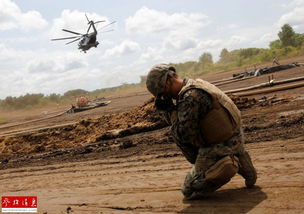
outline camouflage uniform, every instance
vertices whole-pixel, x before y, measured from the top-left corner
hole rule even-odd
[[[213,100],[212,96],[203,90],[198,88],[191,88],[179,97],[176,103],[176,107],[166,109],[165,117],[172,125],[171,129],[174,140],[188,161],[193,164],[191,171],[187,174],[182,190],[185,197],[189,199],[202,196],[206,193],[214,191],[229,181],[231,177],[228,177],[229,180],[224,182],[211,182],[204,177],[209,174],[205,173],[226,157],[231,157],[231,161],[236,156],[239,160],[239,169],[238,173],[245,178],[247,187],[252,187],[256,181],[256,173],[249,155],[245,150],[243,146],[241,130],[236,131],[231,138],[223,142],[209,144],[203,141],[204,137],[200,127],[200,122],[207,118],[208,112],[213,110]],[[153,67],[148,74],[146,84],[149,91],[156,97],[164,93],[168,72],[172,71],[176,72],[174,67],[165,64],[161,64]],[[187,84],[188,80],[184,79],[183,86]]]
[[[199,122],[203,119],[206,114],[212,107],[212,99],[210,95],[204,91],[199,89],[189,89],[184,95],[177,100],[177,111],[168,113],[167,118],[169,116],[172,124],[171,129],[174,140],[188,161],[192,164],[194,164],[193,167],[186,177],[182,189],[183,194],[189,199],[199,197],[209,192],[212,192],[221,187],[221,186],[206,182],[204,178],[206,170],[207,170],[223,157],[228,156],[235,155],[239,157],[243,155],[248,155],[248,153],[244,150],[241,131],[235,134],[232,138],[225,142],[209,145],[205,143],[203,147],[200,142],[203,142],[203,137],[199,127]],[[186,83],[187,79],[185,79],[184,84]]]

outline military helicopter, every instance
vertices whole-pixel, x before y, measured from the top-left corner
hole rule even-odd
[[[88,50],[92,47],[96,47],[95,48],[99,45],[99,41],[98,43],[97,39],[98,30],[100,30],[106,27],[115,23],[117,21],[114,21],[104,26],[97,30],[95,26],[95,24],[103,22],[105,22],[105,20],[99,21],[94,22],[93,20],[89,20],[86,14],[85,15],[89,26],[85,34],[83,34],[69,30],[65,29],[61,29],[64,31],[70,33],[78,35],[76,36],[62,38],[50,39],[53,41],[59,40],[74,39],[74,40],[67,43],[66,44],[66,45],[77,41],[80,40],[78,44],[78,49],[79,49],[85,53]],[[89,32],[92,27],[93,31],[94,32],[89,33]],[[105,32],[109,32],[114,30],[109,30],[107,31],[102,31]]]

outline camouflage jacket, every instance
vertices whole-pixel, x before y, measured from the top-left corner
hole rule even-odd
[[[210,95],[202,90],[198,89],[190,89],[181,97],[177,101],[177,108],[176,112],[171,112],[169,116],[170,116],[172,126],[171,127],[171,131],[174,139],[188,161],[193,164],[195,162],[198,152],[200,142],[202,142],[202,138],[200,130],[200,122],[204,117],[208,111],[212,108],[212,99]]]

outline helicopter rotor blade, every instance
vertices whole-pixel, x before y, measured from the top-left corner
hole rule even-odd
[[[80,37],[76,39],[67,43],[66,44],[66,45],[77,41],[81,39],[83,37]]]
[[[115,23],[117,21],[114,21],[98,29],[99,30],[100,30],[106,27]]]
[[[102,31],[99,33],[104,33],[114,31],[114,29],[110,29],[112,30]]]
[[[62,29],[63,31],[71,33],[78,35],[82,35],[83,34],[79,33],[65,29]]]
[[[89,24],[90,22],[86,14],[85,12],[85,14],[86,18],[88,22]]]
[[[87,30],[86,34],[88,34],[89,31],[92,25],[93,24],[90,24]]]
[[[102,21],[98,21],[94,22],[94,24],[101,23],[101,22],[105,22],[105,20],[100,20]]]
[[[78,38],[78,36],[74,36],[72,37],[68,37],[62,38],[50,39],[53,41],[60,40],[73,39]]]

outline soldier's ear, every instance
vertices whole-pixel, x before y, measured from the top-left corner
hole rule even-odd
[[[169,71],[168,74],[168,79],[171,78],[171,79],[175,78],[176,74],[174,71]]]
[[[175,67],[171,66],[167,69],[174,72],[176,72],[176,71]]]
[[[168,77],[165,84],[165,90],[167,94],[169,92],[172,85],[172,81],[173,81],[171,76],[168,75]]]

